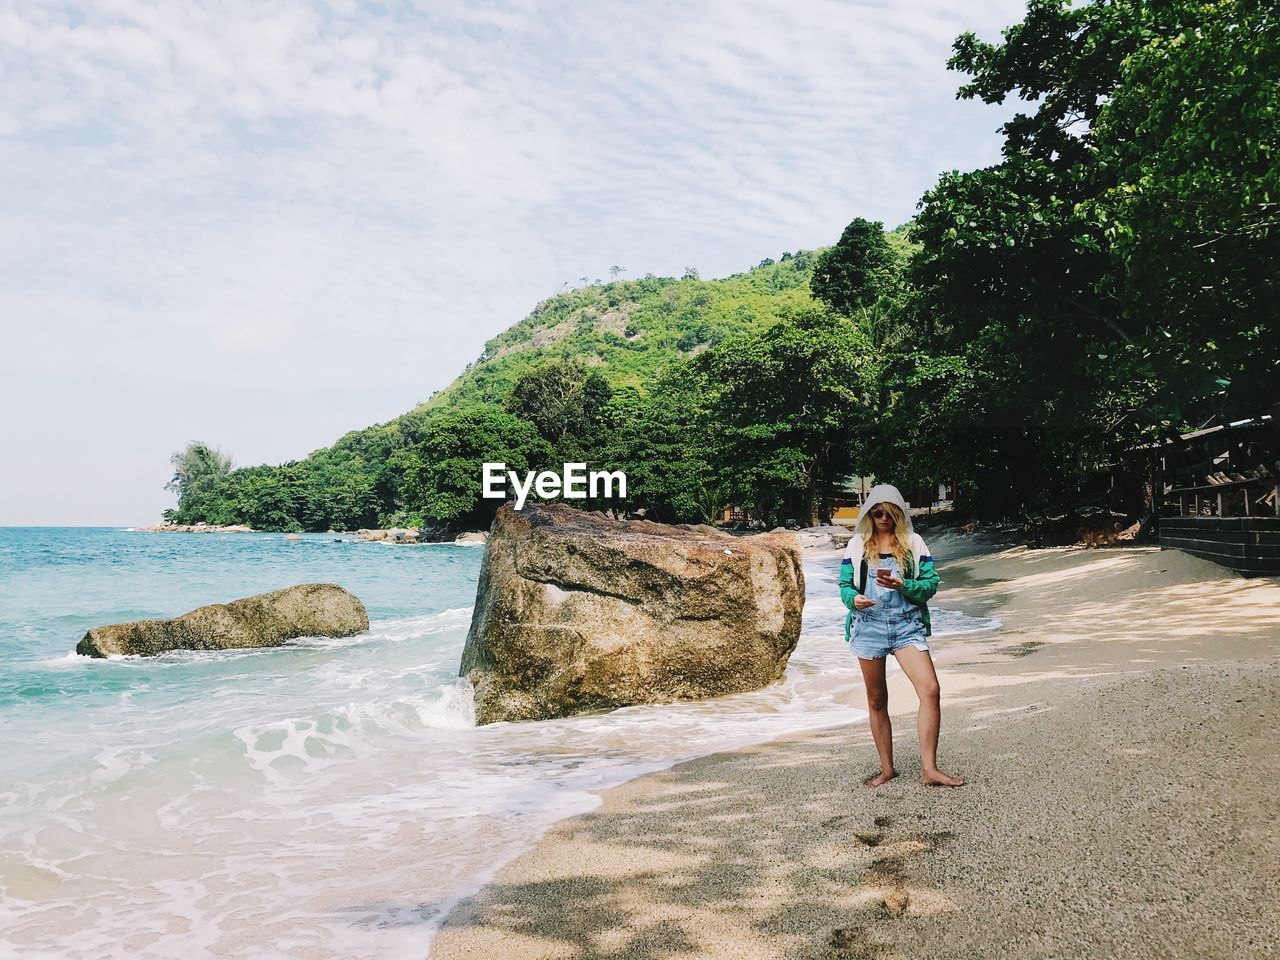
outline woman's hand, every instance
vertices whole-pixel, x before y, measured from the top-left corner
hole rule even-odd
[[[870,599],[860,594],[854,597],[854,605],[855,609],[862,610],[866,609],[875,605],[876,601]]]
[[[894,589],[901,590],[904,582],[902,578],[891,575],[886,577],[876,576],[877,583],[882,586]]]

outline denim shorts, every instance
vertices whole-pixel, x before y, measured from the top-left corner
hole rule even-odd
[[[867,659],[884,658],[908,645],[927,652],[929,648],[923,623],[918,612],[884,615],[871,615],[863,611],[854,610],[852,618],[850,644],[851,651],[860,658]]]

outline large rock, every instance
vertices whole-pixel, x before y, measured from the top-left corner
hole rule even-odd
[[[278,646],[288,640],[304,636],[345,637],[368,630],[369,622],[365,607],[355,596],[336,584],[304,584],[227,603],[204,606],[173,619],[140,621],[91,628],[77,645],[76,653],[97,657],[124,654],[150,655],[177,649],[196,650]]]
[[[529,506],[519,513],[508,503],[499,510],[483,557],[475,609],[459,672],[473,682],[478,722],[549,718],[632,704],[673,702],[757,689],[779,678],[799,637],[804,594],[803,570],[794,534],[772,533],[746,538],[733,537],[709,527],[615,520],[559,504]]]

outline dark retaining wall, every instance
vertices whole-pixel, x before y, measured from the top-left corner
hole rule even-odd
[[[1159,540],[1162,548],[1176,548],[1235,570],[1247,576],[1280,576],[1280,517],[1160,517]]]

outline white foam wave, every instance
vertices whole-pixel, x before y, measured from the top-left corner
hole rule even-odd
[[[447,608],[436,613],[371,621],[369,630],[346,637],[299,637],[277,646],[215,650],[170,650],[156,655],[112,654],[105,657],[93,657],[79,654],[72,650],[62,656],[33,662],[37,666],[60,668],[101,664],[129,665],[142,663],[160,666],[181,665],[211,661],[224,661],[266,654],[289,648],[331,650],[385,640],[400,642],[448,632],[469,624],[473,607]]]
[[[969,616],[958,611],[939,609],[934,615],[932,624],[934,637],[949,637],[1000,630],[1003,625],[999,619]]]
[[[389,736],[414,737],[429,731],[464,730],[475,726],[474,699],[469,681],[461,679],[422,696],[353,701],[317,718],[287,718],[239,727],[233,731],[251,767],[274,782],[287,782],[291,773],[315,774],[352,756],[367,755]]]
[[[32,665],[39,667],[59,670],[89,666],[96,658],[70,651],[62,656],[36,661]]]
[[[92,772],[89,776],[89,781],[99,785],[119,780],[126,775],[156,761],[155,757],[141,749],[118,747],[105,749],[97,753],[93,759],[99,766],[98,770]]]

